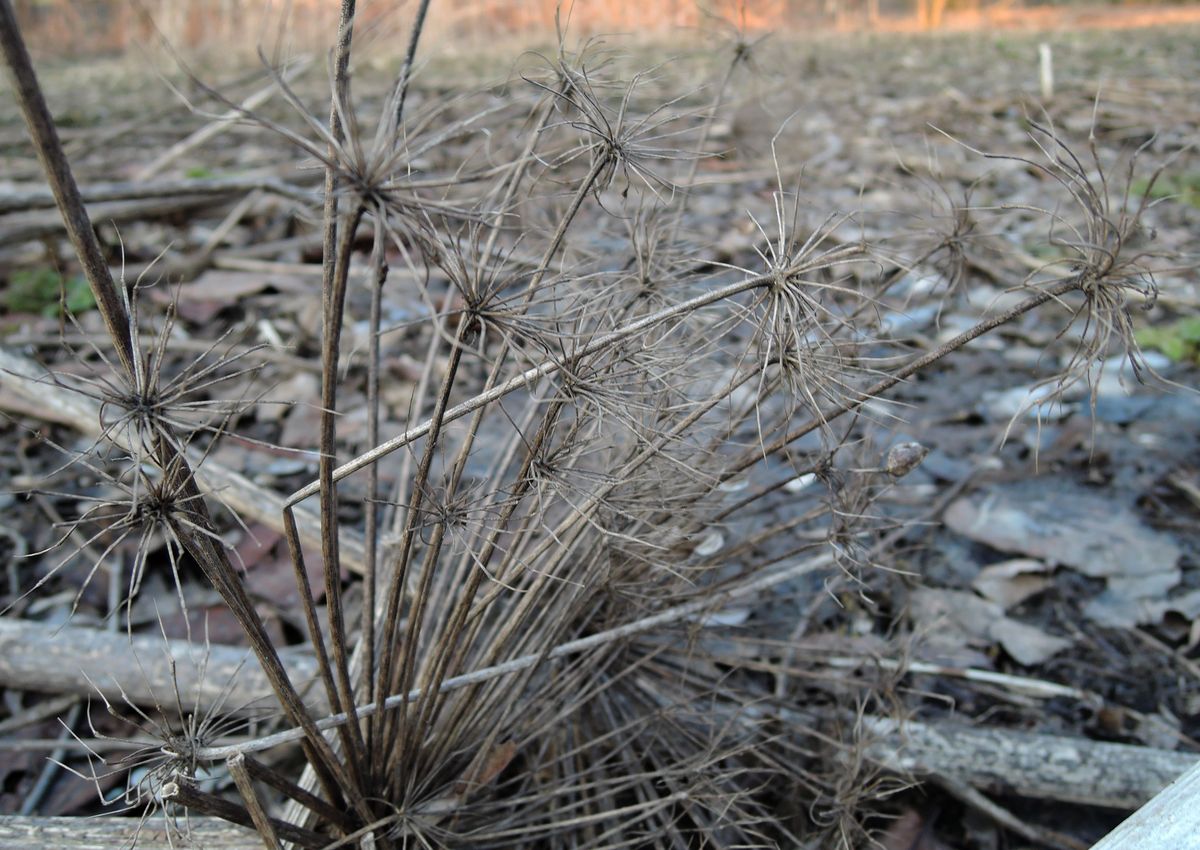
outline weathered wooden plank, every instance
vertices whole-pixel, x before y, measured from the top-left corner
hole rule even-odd
[[[1094,846],[1091,850],[1200,850],[1200,762],[1132,815]]]

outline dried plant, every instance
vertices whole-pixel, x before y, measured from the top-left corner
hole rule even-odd
[[[273,712],[268,702],[254,706],[230,704],[238,669],[225,683],[218,694],[200,709],[210,653],[207,632],[202,643],[196,645],[194,693],[182,692],[176,674],[176,662],[164,635],[164,658],[173,690],[168,700],[153,696],[153,707],[148,711],[136,704],[115,681],[123,706],[114,704],[98,686],[95,690],[104,706],[104,713],[121,727],[133,730],[127,738],[98,731],[96,718],[89,711],[87,719],[90,736],[86,741],[69,729],[70,734],[83,745],[89,763],[86,773],[64,763],[63,768],[94,784],[103,803],[119,812],[137,812],[140,828],[134,832],[129,846],[135,846],[141,827],[156,810],[164,812],[168,840],[187,846],[188,827],[186,810],[169,802],[171,791],[179,782],[193,782],[213,775],[209,762],[201,757],[203,750],[219,741],[253,731],[258,721],[266,721]],[[104,788],[110,778],[119,779],[121,790],[116,796]],[[143,662],[134,655],[140,669]],[[148,688],[151,679],[144,676]]]
[[[198,427],[214,442],[238,408],[200,401],[209,418],[192,419],[190,394],[242,373],[231,357],[198,358],[168,377],[169,317],[151,353],[138,347],[137,287],[117,287],[96,268],[91,281],[115,341],[110,376],[82,385],[105,401],[103,440],[133,433],[133,465],[113,479],[129,495],[85,514],[117,538],[166,534],[173,571],[185,552],[219,591],[269,675],[291,731],[227,743],[222,723],[165,724],[140,715],[167,745],[137,755],[152,785],[134,792],[256,826],[269,844],[282,839],[308,846],[450,847],[795,846],[826,829],[838,847],[862,841],[857,809],[898,787],[862,759],[856,720],[889,685],[815,682],[789,652],[740,647],[741,628],[770,610],[770,594],[801,593],[804,577],[837,569],[856,579],[875,562],[885,526],[876,498],[924,457],[919,445],[874,461],[855,428],[888,390],[987,332],[1046,304],[1067,303],[1083,333],[1059,386],[1081,379],[1115,342],[1137,359],[1127,312],[1131,293],[1154,294],[1149,257],[1128,254],[1144,206],[1117,199],[1052,131],[1035,128],[1046,162],[1035,165],[1058,182],[1082,218],[1043,210],[1074,255],[1068,274],[1030,276],[1027,298],[918,356],[887,347],[879,323],[902,271],[943,259],[957,285],[974,221],[957,205],[949,230],[907,261],[854,236],[855,215],[819,214],[810,225],[798,190],[785,190],[778,159],[771,214],[732,261],[719,261],[685,242],[688,206],[715,117],[753,45],[741,35],[706,107],[654,88],[661,68],[620,78],[621,62],[567,46],[497,96],[413,108],[408,98],[427,2],[419,6],[407,54],[369,133],[350,96],[355,2],[343,0],[328,121],[316,116],[276,70],[267,68],[303,128],[255,115],[195,80],[197,87],[325,169],[319,476],[289,496],[281,519],[330,716],[318,716],[300,700],[217,533],[192,475]],[[351,263],[363,231],[369,234],[368,448],[348,460],[335,428],[344,373]],[[402,434],[382,434],[383,295],[402,284],[429,310],[426,325],[404,327],[427,351]],[[341,577],[339,484],[361,473],[367,547],[360,609],[349,603]],[[310,584],[295,508],[313,496],[319,501],[324,605]],[[250,755],[299,741],[308,766],[302,776],[285,778],[255,768]],[[4,19],[6,54],[35,117],[40,96],[12,20]],[[201,766],[229,760],[244,806],[193,786]],[[513,131],[515,146],[489,148],[487,165],[457,160],[446,141]],[[266,784],[288,807],[273,820],[259,798]],[[43,131],[37,142],[70,178],[55,141]],[[389,278],[388,257],[404,261],[411,284]],[[83,207],[67,193],[62,208],[79,218]],[[802,475],[822,485],[788,489]],[[91,250],[79,225],[81,258]]]

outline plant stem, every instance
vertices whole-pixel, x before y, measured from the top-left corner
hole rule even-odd
[[[832,564],[833,555],[821,554],[809,559],[774,571],[723,591],[704,594],[700,599],[672,607],[655,614],[597,633],[560,644],[545,652],[527,654],[492,666],[445,679],[435,691],[440,694],[489,681],[530,668],[540,663],[581,653],[633,637],[648,631],[709,612],[717,612],[725,604],[769,589]],[[237,752],[259,752],[297,740],[303,736],[303,730],[290,729],[257,739],[236,744],[197,749],[197,757],[205,761],[217,761]],[[390,696],[383,701],[356,707],[356,717],[362,718],[408,705],[420,699],[423,693],[419,688],[406,693]],[[344,712],[316,721],[318,728],[325,730],[347,723],[348,717]]]
[[[134,352],[128,313],[107,266],[63,151],[18,27],[10,0],[0,0],[0,43],[21,108],[72,241],[127,376],[133,381],[140,370]],[[243,627],[251,646],[290,720],[305,730],[305,748],[328,793],[336,798],[337,759],[314,726],[237,574],[222,547],[215,545],[213,524],[185,457],[174,448],[178,440],[159,438],[155,447],[155,462],[177,488],[180,503],[188,506],[188,522],[173,524],[176,534]]]
[[[361,676],[360,691],[369,702],[375,699],[375,617],[379,524],[380,514],[378,465],[372,465],[368,472],[367,495],[365,506],[365,534],[364,594],[360,623],[360,633],[362,637],[362,656],[359,662]],[[383,288],[389,272],[385,256],[384,221],[377,215],[371,265],[373,285],[371,293],[369,324],[367,393],[367,441],[369,445],[377,444],[379,437],[380,407],[379,389],[380,379],[380,336]]]

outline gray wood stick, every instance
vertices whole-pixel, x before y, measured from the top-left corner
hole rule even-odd
[[[175,706],[170,659],[174,658],[174,674],[182,698],[199,703],[184,709],[205,710],[224,698],[224,710],[233,713],[263,705],[262,699],[273,694],[266,678],[248,649],[221,645],[209,645],[145,636],[68,625],[57,629],[42,623],[0,617],[0,685],[13,689],[94,696],[98,691],[117,705],[123,700],[122,691],[136,704],[150,706],[158,702],[168,712]],[[304,655],[284,656],[291,677],[298,685],[316,678],[316,661]],[[313,698],[324,700],[319,688],[313,689]],[[274,709],[273,700],[265,704]]]
[[[986,791],[1127,810],[1138,808],[1200,761],[1198,754],[1005,729],[974,728],[946,723],[897,722],[889,719],[867,719],[868,728],[879,737],[866,747],[867,756],[890,768],[919,775],[933,773]]]
[[[204,847],[213,850],[242,850],[255,846],[259,839],[252,831],[215,818],[192,817],[180,822],[181,829],[169,829],[164,817],[151,817],[142,822],[137,818],[111,817],[93,818],[71,817],[0,817],[0,850],[27,850],[34,847],[58,848],[62,850],[110,850],[131,845],[135,838],[137,850],[176,850],[183,845],[177,834],[182,830],[193,841],[186,846]]]

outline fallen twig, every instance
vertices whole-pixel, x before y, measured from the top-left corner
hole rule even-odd
[[[985,790],[1043,799],[1128,810],[1139,807],[1200,760],[1196,754],[1003,729],[988,729],[877,718],[865,719],[866,728],[878,738],[867,745],[867,756],[894,770],[917,774],[935,774]]]
[[[33,846],[54,847],[63,850],[109,850],[114,847],[129,847],[135,842],[139,850],[176,850],[180,845],[180,826],[161,817],[142,820],[134,818],[25,817],[0,817],[0,850],[25,850]],[[243,850],[258,841],[253,832],[217,818],[190,817],[183,830],[197,846],[220,850]]]
[[[181,195],[158,197],[129,201],[117,201],[91,205],[87,210],[91,221],[119,223],[163,216],[222,203],[224,199],[223,195],[203,194]],[[15,245],[64,233],[65,229],[62,217],[57,212],[49,213],[35,213],[7,226],[0,233],[0,247]]]
[[[219,703],[235,713],[271,696],[270,685],[248,649],[231,646],[194,644],[184,640],[166,640],[156,636],[142,636],[69,625],[54,629],[47,624],[11,618],[0,618],[0,684],[8,688],[90,696],[100,694],[117,702],[127,697],[136,704],[147,705],[167,699],[178,685],[179,692],[197,698],[197,712]],[[292,679],[300,683],[314,678],[316,669],[314,660],[303,654],[287,654],[284,659]],[[174,658],[174,671],[166,661]],[[323,698],[314,692],[313,699]]]
[[[222,196],[243,194],[257,190],[272,193],[306,203],[315,203],[315,194],[303,188],[274,178],[250,178],[238,177],[171,180],[151,183],[129,182],[100,183],[80,187],[80,194],[85,203],[95,204],[105,202],[127,201],[149,199],[174,199],[183,196]],[[7,192],[0,198],[0,214],[55,208],[56,202],[49,188],[35,187],[24,191],[18,190]]]

